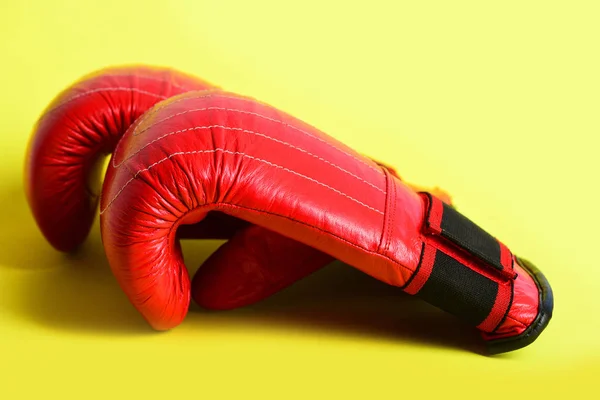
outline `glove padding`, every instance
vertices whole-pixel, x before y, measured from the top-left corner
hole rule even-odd
[[[482,331],[492,353],[513,350],[532,343],[548,324],[553,307],[551,290],[543,275],[529,263],[513,255],[508,248],[431,193],[416,191],[385,168],[314,128],[272,107],[249,98],[225,92],[199,92],[180,95],[162,102],[133,125],[120,142],[107,173],[101,200],[101,222],[102,236],[111,269],[130,300],[152,327],[158,330],[170,329],[181,323],[187,313],[191,291],[203,286],[190,283],[176,235],[180,227],[197,223],[213,214],[224,214],[254,224],[235,233],[230,243],[244,243],[252,238],[252,229],[262,228],[340,260],[380,280],[419,297],[459,317]],[[211,260],[228,259],[217,251],[199,271],[218,270],[210,267]],[[278,268],[296,268],[293,262],[287,265],[277,264]]]

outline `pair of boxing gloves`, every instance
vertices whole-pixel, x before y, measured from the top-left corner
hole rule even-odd
[[[59,251],[73,252],[86,240],[99,207],[101,234],[110,268],[132,304],[155,330],[168,330],[183,322],[191,300],[208,309],[230,309],[259,302],[337,259],[407,293],[415,295],[479,329],[490,353],[511,351],[531,344],[549,324],[553,307],[552,291],[546,279],[530,262],[513,254],[504,244],[451,206],[450,197],[440,190],[429,190],[405,183],[391,167],[364,156],[312,126],[255,99],[228,92],[198,78],[169,69],[137,66],[105,69],[84,77],[58,95],[42,114],[35,127],[26,153],[25,184],[27,199],[37,225],[50,244]],[[179,243],[181,238],[227,239],[189,279]],[[111,156],[104,178],[101,172],[107,156]]]

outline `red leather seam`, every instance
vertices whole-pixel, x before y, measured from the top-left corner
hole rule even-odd
[[[173,156],[207,153],[214,153],[219,152],[237,155],[263,163],[301,177],[331,190],[348,199],[385,217],[385,212],[375,208],[335,188],[306,175],[301,174],[293,170],[283,166],[275,164],[267,160],[250,155],[246,153],[233,151],[221,148],[215,148],[213,149],[207,149],[173,153],[166,157],[158,161],[153,163],[146,167],[138,170],[119,190],[100,213],[103,214],[118,197],[128,185],[136,179],[142,173],[148,171],[157,165],[170,160]]]
[[[138,136],[137,129],[151,116],[167,106],[184,101],[191,98],[203,97],[208,92],[212,93],[217,92],[221,92],[221,89],[217,87],[209,87],[202,89],[197,88],[195,89],[191,89],[178,95],[181,95],[194,92],[194,96],[185,97],[172,100],[175,95],[167,97],[161,101],[156,101],[154,107],[144,113],[136,119],[128,129],[133,129],[132,134],[133,137]],[[115,156],[110,164],[117,169],[124,160],[120,162],[116,162],[117,158],[117,154],[120,151],[121,139],[116,144],[114,152]]]
[[[392,206],[392,210],[391,221],[393,224],[396,220],[395,218],[396,214],[397,204],[396,192],[397,188],[394,184],[392,177],[390,175],[390,185],[392,193],[391,196]],[[393,228],[392,224],[390,222],[390,231],[386,240],[386,249],[385,247],[386,254],[389,250],[390,244],[391,244],[391,240],[390,239],[392,234]]]
[[[527,328],[527,325],[521,321],[514,318],[510,316],[507,316],[507,319],[509,319],[519,324],[524,328]]]
[[[508,305],[502,317],[498,323],[496,325],[492,331],[492,334],[498,330],[504,323],[509,316],[510,311],[512,307],[514,301],[515,289],[514,281],[510,281],[510,297]]]
[[[249,207],[225,203],[213,203],[209,204],[204,204],[184,212],[169,228],[168,237],[175,236],[174,232],[179,226],[181,220],[191,213],[206,208],[212,208],[228,207],[234,209],[239,209],[253,211],[262,214],[270,215],[286,219],[291,221],[308,227],[329,235],[349,245],[374,256],[378,256],[390,261],[391,263],[400,267],[412,273],[415,273],[411,269],[388,256],[365,248],[351,242],[346,239],[326,230],[286,216],[270,212]]]
[[[389,219],[392,197],[390,194],[390,179],[389,175],[384,167],[381,168],[385,176],[386,187],[385,191],[386,191],[385,207],[384,212],[384,217],[381,236],[377,250],[378,254],[381,250],[384,243],[390,234],[391,229],[390,227],[391,223],[390,218]],[[387,243],[386,245],[386,251],[387,249]]]
[[[163,100],[164,105],[159,106],[146,114],[145,117],[154,114],[161,109],[170,105],[176,102],[183,101],[189,99],[198,99],[211,97],[213,95],[212,99],[225,99],[241,101],[247,101],[260,104],[270,109],[280,112],[269,105],[261,102],[249,97],[232,95],[231,93],[224,91],[218,88],[211,88],[203,90],[198,90],[194,92],[188,92],[189,96],[181,98],[171,101],[172,97]],[[281,120],[282,121],[276,121],[292,129],[293,129],[305,134],[334,148],[340,152],[361,163],[371,169],[379,173],[382,173],[381,166],[372,160],[360,154],[350,154],[355,151],[347,146],[347,149],[351,151],[349,153],[341,148],[334,146],[330,143],[307,131],[307,130]],[[323,133],[316,128],[311,126],[310,128],[321,133]],[[266,116],[259,115],[264,118]],[[136,136],[134,131],[133,136]]]

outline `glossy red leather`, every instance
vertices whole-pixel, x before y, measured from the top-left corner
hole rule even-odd
[[[170,69],[136,66],[104,69],[84,77],[62,92],[50,103],[37,122],[27,149],[25,171],[25,184],[27,199],[37,225],[50,244],[58,250],[68,252],[78,247],[88,235],[97,210],[102,178],[99,174],[104,160],[112,152],[122,135],[137,118],[156,103],[169,97],[191,90],[201,90],[215,87],[200,79]]]
[[[515,261],[515,270],[518,275],[513,287],[513,300],[505,321],[500,325],[496,331],[491,334],[483,335],[488,340],[503,338],[522,334],[533,322],[538,314],[540,306],[538,288],[529,274]]]
[[[130,125],[152,106],[168,97],[192,90],[218,90],[215,86],[203,80],[171,69],[145,66],[125,66],[104,69],[85,76],[58,95],[46,109],[36,124],[26,156],[26,186],[27,198],[36,222],[47,240],[58,250],[68,252],[75,250],[85,239],[89,232],[96,212],[102,178],[99,174],[101,164],[105,157],[112,153],[121,137]],[[253,228],[235,237],[207,262],[196,280],[197,302],[207,308],[236,308],[258,301],[282,289],[331,262],[332,257],[313,248],[280,236],[260,227]],[[211,214],[199,224],[187,225],[178,230],[178,238],[210,238],[229,239],[250,223],[222,214]],[[294,268],[279,268],[292,262]],[[251,276],[266,278],[261,281],[248,278]],[[263,248],[264,254],[256,251],[257,246]]]
[[[196,224],[214,211],[236,217],[312,248],[344,262],[386,283],[402,287],[414,273],[420,258],[424,205],[421,196],[392,172],[311,126],[281,111],[252,99],[225,92],[185,93],[167,100],[153,108],[125,134],[116,151],[105,180],[101,204],[102,235],[110,265],[119,283],[132,303],[155,330],[171,329],[181,323],[187,313],[192,286],[177,241],[177,230],[184,225]],[[519,268],[521,273],[514,283],[515,300],[508,317],[498,330],[516,336],[513,320],[528,326],[537,312],[537,289]],[[215,283],[218,276],[233,276],[232,269],[221,271],[211,264],[230,257],[217,251],[199,271]],[[267,277],[259,276],[253,282],[274,282],[272,289],[290,284],[283,273]],[[233,238],[239,243],[254,243],[252,230],[246,230]],[[291,274],[291,281],[302,277],[308,271],[301,268]],[[252,272],[243,275],[250,280],[255,270],[250,262],[241,262]],[[202,292],[203,285],[194,279],[193,290]],[[286,238],[277,238],[279,244],[286,249]],[[208,304],[201,294],[194,294],[195,299]],[[296,270],[294,262],[279,265]],[[255,301],[257,296],[250,292],[246,301]],[[238,296],[233,284],[228,293]]]
[[[205,308],[222,310],[233,309],[258,302],[297,282],[335,260],[332,256],[294,240],[258,226],[253,225],[239,231],[208,258],[197,271],[192,282],[192,297],[195,302]]]

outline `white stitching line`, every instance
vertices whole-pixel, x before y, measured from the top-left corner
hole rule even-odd
[[[243,157],[258,161],[301,177],[329,189],[356,203],[381,215],[385,215],[383,212],[364,203],[332,187],[314,179],[282,166],[270,162],[266,160],[251,156],[244,153],[231,151],[220,148],[209,150],[200,150],[184,152],[176,152],[154,163],[143,169],[137,171],[133,177],[126,182],[110,201],[104,209],[100,211],[100,215],[104,213],[119,196],[128,185],[139,176],[142,172],[146,172],[162,162],[166,161],[177,155],[201,154],[221,152],[226,154],[239,155]]]
[[[194,90],[171,82],[167,80],[156,77],[146,75],[142,75],[133,73],[128,74],[114,73],[115,74],[109,73],[103,73],[98,77],[105,77],[128,78],[138,78],[150,80],[157,82],[164,83],[169,83],[170,86],[183,90],[187,92],[188,91]]]
[[[279,120],[274,119],[255,113],[248,111],[229,109],[232,111],[240,111],[276,122],[280,123],[301,133],[311,137],[327,145],[348,156],[361,163],[380,174],[383,174],[380,168],[369,164],[360,158],[353,155],[337,147],[325,140],[306,131]],[[252,103],[258,103],[275,111],[279,111],[278,110],[269,105],[256,100],[242,97],[225,96],[221,95],[217,96],[215,93],[219,94],[223,90],[209,90],[201,96],[193,96],[181,98],[152,110],[151,113],[154,113],[169,105],[189,99],[199,99],[211,96],[218,99],[224,99],[239,100]],[[138,136],[137,129],[133,132],[133,136]]]
[[[187,93],[192,92],[200,92],[205,93],[201,96],[197,97],[187,97],[179,98],[175,100],[171,101],[162,102],[156,105],[141,116],[135,130],[132,134],[132,136],[138,136],[137,130],[142,124],[150,115],[154,114],[168,106],[178,103],[182,102],[191,98],[204,98],[208,96],[214,92],[220,92],[221,90],[217,88],[208,88],[203,90],[199,89],[193,90],[188,91]],[[177,96],[176,95],[170,98]],[[179,94],[181,95],[185,93]]]
[[[149,116],[155,113],[169,105],[179,103],[190,98],[197,98],[199,97],[183,97],[169,102],[165,100],[163,103],[159,102],[154,107],[149,110],[147,110],[138,118],[139,122],[135,121],[134,120],[135,128],[133,131],[132,136],[137,136],[136,132],[137,130]],[[113,167],[117,167],[115,164],[115,160],[117,159],[121,145],[122,140],[119,140],[116,145],[113,153],[112,162]],[[208,88],[204,90],[191,90],[188,92],[200,92],[198,93],[207,92],[217,92],[221,90],[217,88]],[[198,98],[203,98],[209,95],[209,93],[207,93],[202,96]],[[120,166],[124,161],[118,164]],[[168,104],[164,104],[165,101]]]
[[[144,128],[138,132],[137,129],[133,132],[132,136],[136,136],[140,135],[151,128],[163,122],[178,116],[187,114],[192,112],[201,111],[216,110],[235,111],[239,111],[237,110],[220,107],[206,107],[200,108],[190,109],[182,112],[176,113],[155,122]]]
[[[308,151],[284,141],[282,141],[262,133],[235,127],[229,127],[221,125],[208,125],[206,126],[198,126],[170,132],[155,139],[149,142],[116,165],[115,166],[113,158],[113,167],[117,168],[143,150],[149,146],[167,137],[190,131],[205,129],[220,128],[225,130],[238,131],[251,134],[265,138],[297,150],[315,158],[343,172],[368,185],[384,194],[386,192],[373,184],[343,168]]]
[[[139,89],[124,87],[108,87],[104,88],[100,88],[94,89],[80,93],[67,99],[55,106],[45,112],[45,115],[47,115],[79,98],[95,93],[104,92],[117,92],[119,91],[134,92],[151,96],[162,99],[166,99],[168,97],[151,92]]]

